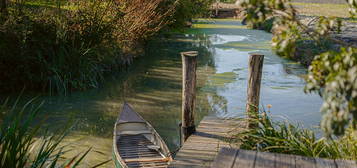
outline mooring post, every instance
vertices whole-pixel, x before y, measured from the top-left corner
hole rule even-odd
[[[182,141],[182,142],[186,141],[189,136],[195,132],[194,113],[195,102],[196,92],[196,76],[197,58],[198,52],[196,51],[190,51],[186,52],[181,52],[182,60],[182,74],[183,78],[182,85],[182,122],[181,129],[182,137],[181,135]]]
[[[260,92],[262,73],[263,63],[264,59],[264,55],[260,54],[250,54],[249,61],[248,71],[249,71],[248,83],[247,94],[247,98],[246,111],[248,118],[248,127],[251,128],[256,126],[256,122],[253,121],[258,117],[259,111],[259,106]]]

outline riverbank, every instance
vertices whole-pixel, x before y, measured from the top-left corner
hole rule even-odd
[[[205,3],[190,1],[178,4],[165,0],[151,0],[144,3],[140,1],[123,0],[118,3],[109,0],[99,1],[72,1],[50,2],[42,0],[29,0],[27,1],[9,1],[5,8],[1,6],[0,21],[0,81],[0,93],[6,93],[10,92],[15,93],[23,89],[27,91],[34,91],[51,94],[67,94],[75,90],[84,90],[100,87],[108,74],[121,71],[131,64],[135,58],[144,56],[148,41],[161,32],[184,27],[186,22],[199,14],[207,7]],[[190,7],[193,3],[200,4],[194,11]]]
[[[132,62],[135,57],[143,54],[145,41],[162,29],[168,22],[167,15],[171,15],[174,11],[174,6],[170,6],[165,10],[159,10],[161,3],[154,3],[147,7],[141,7],[134,3],[127,1],[120,5],[116,4],[111,1],[80,1],[76,2],[64,1],[60,3],[37,0],[37,1],[12,2],[8,3],[7,11],[1,14],[0,25],[0,78],[1,82],[0,87],[1,91],[15,92],[22,89],[53,93],[65,94],[73,90],[84,90],[98,87],[103,80],[106,73],[119,70]]]

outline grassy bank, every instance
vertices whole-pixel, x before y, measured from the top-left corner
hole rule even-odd
[[[356,133],[351,129],[342,137],[319,138],[313,131],[287,122],[282,122],[273,121],[272,118],[264,112],[255,120],[251,121],[257,123],[258,127],[253,129],[249,129],[235,136],[235,143],[239,143],[241,148],[244,149],[254,150],[270,152],[299,155],[304,156],[337,159],[342,159],[357,160],[357,139],[355,135]]]
[[[133,57],[142,52],[142,42],[161,29],[165,23],[165,17],[170,13],[172,9],[165,11],[158,11],[160,3],[154,4],[146,9],[138,8],[135,12],[127,11],[137,7],[136,3],[124,2],[127,7],[123,8],[112,1],[80,1],[72,2],[62,1],[55,3],[38,1],[10,2],[7,13],[1,15],[0,34],[0,76],[1,80],[0,89],[7,91],[14,91],[25,87],[29,90],[37,90],[66,93],[72,89],[82,90],[93,87],[98,87],[106,72],[118,69],[132,61]],[[140,17],[134,18],[126,15],[134,16],[137,12],[141,12]]]

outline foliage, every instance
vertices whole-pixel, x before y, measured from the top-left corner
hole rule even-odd
[[[121,31],[116,33],[118,42],[125,44],[122,48],[127,53],[131,53],[138,54],[138,43],[142,42],[161,30],[164,27],[171,22],[169,18],[172,16],[175,11],[176,7],[178,1],[158,0],[144,0],[146,1],[138,0],[119,0],[118,3],[121,9],[124,14],[124,16],[118,27]]]
[[[306,92],[319,92],[323,97],[324,103],[321,109],[323,113],[322,127],[328,137],[331,134],[342,135],[350,124],[355,129],[357,125],[357,103],[356,92],[357,94],[356,80],[357,76],[355,72],[357,68],[357,56],[355,47],[343,41],[338,40],[330,36],[331,32],[339,32],[343,23],[341,19],[335,18],[320,17],[313,30],[299,21],[295,8],[291,5],[290,0],[248,0],[242,3],[247,13],[246,19],[249,24],[258,24],[263,22],[270,17],[275,17],[274,26],[275,35],[273,38],[273,43],[279,55],[284,55],[290,57],[295,53],[296,48],[296,44],[299,39],[308,38],[314,41],[318,46],[325,41],[329,41],[340,46],[340,50],[337,52],[332,49],[315,57],[313,62],[309,69],[309,75],[306,88]],[[347,0],[350,7],[351,18],[355,16],[357,12],[357,0]]]
[[[264,112],[251,122],[257,122],[258,127],[245,130],[243,133],[235,134],[235,143],[239,143],[242,149],[246,149],[262,151],[299,155],[313,157],[319,157],[335,159],[344,159],[357,160],[357,139],[352,129],[348,129],[345,135],[341,139],[333,140],[324,138],[317,138],[314,132],[308,129],[305,129],[286,122],[273,122],[269,116]]]
[[[221,0],[218,2],[227,3],[232,3],[232,4],[236,3],[236,0]]]
[[[161,0],[131,1],[127,0],[115,1],[111,0],[89,1],[69,1],[47,2],[26,0],[28,1],[14,1],[8,5],[7,14],[0,14],[0,64],[0,81],[0,87],[9,91],[15,91],[24,87],[28,89],[65,93],[72,89],[81,90],[96,87],[104,80],[105,73],[120,69],[130,63],[134,56],[141,54],[143,42],[156,33],[169,23],[168,19],[174,11],[176,1]]]
[[[188,22],[191,22],[193,17],[194,18],[201,17],[207,15],[209,12],[209,7],[210,9],[212,2],[213,4],[213,0],[179,0],[176,8],[175,12],[171,18],[172,22],[169,27],[176,29],[188,25]]]
[[[50,135],[46,134],[45,136],[38,137],[40,132],[43,131],[41,122],[37,124],[33,125],[32,124],[38,113],[41,105],[35,105],[34,98],[25,104],[21,109],[17,109],[17,101],[10,107],[8,107],[7,102],[0,106],[0,113],[1,115],[0,120],[1,124],[0,129],[0,167],[7,167],[11,168],[24,167],[40,168],[45,167],[53,168],[58,167],[77,167],[90,150],[90,149],[81,154],[79,154],[72,158],[66,161],[63,161],[63,155],[69,151],[65,146],[61,146],[60,144],[68,132],[68,126],[59,131],[57,131],[58,135]],[[104,162],[99,165],[105,164]]]
[[[306,87],[307,90],[317,90],[323,94],[324,102],[321,109],[325,114],[322,121],[322,127],[329,131],[334,131],[333,134],[340,135],[344,133],[346,124],[347,126],[351,117],[354,117],[352,126],[357,127],[357,74],[357,49],[350,47],[348,48],[341,48],[339,52],[330,51],[316,56],[309,69],[308,83]]]
[[[103,65],[108,65],[121,57],[116,57],[120,49],[115,44],[109,43],[112,38],[111,34],[115,29],[115,25],[118,21],[120,14],[112,3],[91,3],[77,2],[72,5],[77,7],[71,10],[62,10],[60,6],[54,9],[40,8],[36,10],[32,8],[27,8],[25,3],[18,4],[12,7],[5,21],[0,24],[0,61],[1,72],[2,88],[17,89],[25,86],[30,89],[48,90],[58,92],[67,92],[67,89],[85,89],[89,87],[97,87],[99,82],[103,79],[103,73],[108,67]],[[105,52],[112,49],[113,53]]]

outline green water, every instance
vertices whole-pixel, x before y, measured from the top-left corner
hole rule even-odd
[[[109,77],[102,88],[81,92],[76,92],[66,96],[41,96],[37,99],[45,100],[44,111],[40,117],[49,117],[46,124],[54,127],[60,127],[66,123],[67,119],[73,117],[78,121],[71,134],[65,139],[65,143],[73,147],[72,153],[82,152],[89,147],[93,147],[92,151],[84,161],[85,167],[111,158],[113,125],[120,110],[124,100],[130,103],[132,107],[154,126],[172,150],[178,149],[179,141],[179,131],[178,126],[181,114],[181,58],[178,52],[193,50],[199,51],[198,79],[198,93],[196,101],[196,115],[197,123],[204,115],[215,115],[221,117],[235,117],[243,115],[246,97],[247,73],[248,56],[250,52],[259,52],[265,54],[261,94],[261,105],[271,104],[272,108],[270,110],[273,116],[281,116],[294,122],[298,122],[310,127],[319,123],[320,117],[319,108],[322,102],[320,96],[304,94],[303,89],[305,82],[302,77],[306,73],[305,69],[298,64],[281,58],[273,54],[270,48],[271,35],[262,31],[247,29],[237,21],[225,20],[206,21],[201,19],[200,22],[187,32],[158,38],[150,43],[145,57],[135,60],[134,64],[123,73]],[[112,167],[113,163],[108,163],[105,167]],[[25,95],[29,97],[34,95]]]

